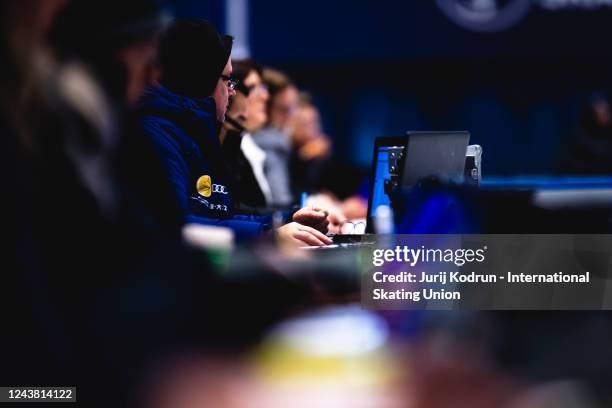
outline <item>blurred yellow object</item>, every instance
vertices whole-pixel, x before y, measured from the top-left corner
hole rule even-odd
[[[328,383],[334,386],[381,386],[391,383],[397,374],[391,358],[379,350],[360,356],[317,356],[305,354],[285,344],[271,342],[260,348],[255,356],[255,368],[262,379],[273,382],[299,383]]]
[[[388,330],[384,321],[377,316],[353,305],[347,307],[327,309],[314,314],[287,322],[272,332],[267,340],[254,353],[254,366],[260,376],[267,381],[282,383],[328,383],[334,386],[383,386],[392,382],[396,376],[398,368],[394,365],[394,357],[388,343]]]

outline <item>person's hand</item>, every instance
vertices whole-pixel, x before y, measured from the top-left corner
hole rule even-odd
[[[282,241],[289,242],[301,246],[322,246],[331,244],[332,240],[316,229],[296,222],[291,222],[277,229],[277,234]]]
[[[293,216],[293,221],[303,225],[311,227],[323,233],[324,234],[328,232],[329,220],[328,221],[329,212],[317,206],[310,207],[305,207],[297,211]]]

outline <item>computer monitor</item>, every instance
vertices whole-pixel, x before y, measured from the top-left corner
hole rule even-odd
[[[370,189],[366,227],[368,233],[374,232],[374,222],[378,206],[385,205],[391,207],[390,192],[399,187],[412,187],[420,180],[431,176],[448,181],[463,182],[464,178],[466,152],[470,137],[469,131],[451,131],[449,132],[407,132],[405,137],[380,137],[376,139],[373,154],[370,183]]]
[[[466,152],[470,137],[469,131],[451,131],[447,132],[407,132],[407,144],[402,179],[402,187],[413,187],[418,181],[428,177],[435,177],[442,180],[460,183],[464,181],[464,176]]]

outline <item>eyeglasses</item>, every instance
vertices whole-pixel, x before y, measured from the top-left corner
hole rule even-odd
[[[233,77],[222,74],[220,77],[223,81],[227,81],[227,85],[230,90],[234,90],[236,87],[239,81]]]

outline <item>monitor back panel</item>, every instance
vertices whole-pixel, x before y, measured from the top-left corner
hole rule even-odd
[[[469,132],[461,131],[459,132],[407,132],[408,140],[402,180],[402,185],[407,187],[414,186],[419,180],[429,177],[436,177],[446,181],[462,182],[464,177],[465,160],[466,152],[470,137]]]

